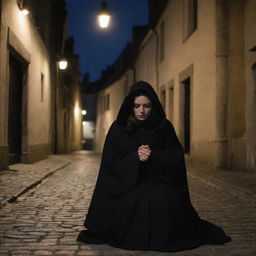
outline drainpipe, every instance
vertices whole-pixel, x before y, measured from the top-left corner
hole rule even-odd
[[[133,72],[133,83],[137,82],[136,81],[136,68],[133,66],[131,66],[131,68]]]
[[[155,64],[156,80],[156,91],[158,95],[159,83],[159,73],[158,60],[159,44],[159,37],[158,32],[154,29],[151,28],[150,30],[155,34],[156,38],[156,44],[155,59]]]
[[[216,0],[216,142],[216,151],[215,166],[219,169],[225,168],[227,164],[227,152],[228,148],[227,129],[227,116],[228,94],[228,31],[227,8],[227,0]]]
[[[56,76],[54,96],[55,97],[54,102],[54,120],[55,124],[54,139],[54,153],[57,154],[59,153],[58,146],[58,114],[59,108],[58,110],[59,92],[59,78],[60,80],[59,72],[58,61],[56,61]]]
[[[2,0],[0,0],[0,34],[1,36],[1,31],[2,17]]]

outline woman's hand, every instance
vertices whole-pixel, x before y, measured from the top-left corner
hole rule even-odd
[[[139,147],[138,150],[138,154],[140,161],[147,161],[149,158],[151,153],[151,149],[150,149],[149,145],[143,145]]]

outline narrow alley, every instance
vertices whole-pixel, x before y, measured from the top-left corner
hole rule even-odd
[[[0,0],[0,256],[44,255],[59,256],[80,255],[93,256],[171,255],[184,256],[256,256],[256,35],[256,0],[124,0],[120,1],[30,0]],[[98,183],[103,187],[95,205],[96,213],[90,210],[89,232],[81,232],[80,241],[91,239],[103,234],[108,241],[123,243],[121,248],[152,249],[152,251],[119,249],[103,244],[89,245],[75,240],[83,227],[95,186],[103,150],[107,173],[107,183]],[[183,155],[186,159],[188,182],[191,199],[195,212],[189,201]],[[226,243],[222,245],[206,245],[190,250],[171,252],[182,249],[193,248],[203,243]],[[210,221],[222,230],[199,219],[196,211],[202,219]],[[156,181],[156,190],[148,181]]]

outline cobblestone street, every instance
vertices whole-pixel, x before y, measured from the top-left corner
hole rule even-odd
[[[193,250],[171,253],[164,253],[149,251],[129,251],[115,248],[105,245],[87,245],[75,241],[80,230],[84,229],[83,223],[96,181],[100,158],[99,154],[81,151],[65,156],[68,161],[63,161],[63,166],[49,175],[45,175],[43,180],[28,191],[17,196],[16,201],[3,204],[0,213],[0,255],[61,255],[65,256],[72,255],[100,255],[105,256],[126,255],[146,255],[150,256],[157,255],[208,256],[256,256],[256,204],[255,200],[256,174],[218,171],[211,177],[207,168],[203,174],[204,168],[198,168],[194,165],[189,165],[188,175],[191,199],[200,216],[222,227],[228,235],[232,237],[232,242],[219,246],[206,245]],[[228,178],[235,177],[239,175],[241,189],[236,189],[236,181]],[[5,174],[1,174],[1,187],[4,182]],[[14,186],[20,183],[18,179],[11,185]]]

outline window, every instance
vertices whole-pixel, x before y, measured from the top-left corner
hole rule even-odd
[[[101,96],[100,99],[100,112],[102,113],[108,110],[109,110],[110,100],[110,94],[105,94]]]
[[[256,90],[256,64],[255,62],[252,66],[253,78],[253,91],[255,94]]]
[[[169,117],[172,123],[173,123],[174,119],[173,117],[174,115],[174,87],[170,87],[172,88],[169,88]]]
[[[103,97],[105,98],[104,101],[105,105],[104,103],[104,109],[105,111],[109,110],[109,102],[110,96],[111,95],[107,94]]]
[[[160,50],[159,48],[160,52],[159,51],[160,56],[159,57],[161,63],[164,59],[164,55],[165,39],[165,23],[163,20],[160,25]]]
[[[167,90],[163,89],[161,91],[161,97],[160,95],[161,103],[162,105],[164,110],[165,110],[166,96],[166,91]]]
[[[101,95],[100,98],[100,113],[103,113],[104,111],[104,95]]]
[[[44,74],[41,73],[41,102],[44,102]]]
[[[128,77],[127,75],[124,82],[125,94],[127,94],[129,90],[129,82]]]
[[[197,0],[183,0],[184,5],[183,7],[184,33],[184,40],[185,40],[196,30],[197,26]]]

